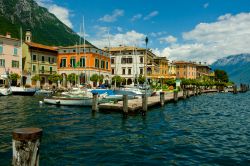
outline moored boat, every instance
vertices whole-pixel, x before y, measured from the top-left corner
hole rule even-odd
[[[31,88],[19,87],[11,87],[12,93],[14,95],[28,96],[32,96],[36,93],[36,89],[35,88]]]

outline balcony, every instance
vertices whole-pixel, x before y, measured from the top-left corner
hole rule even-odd
[[[40,70],[39,74],[46,74],[44,75],[56,74],[56,71],[50,71],[44,70]]]

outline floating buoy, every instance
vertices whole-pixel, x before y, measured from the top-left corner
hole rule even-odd
[[[43,104],[43,101],[39,101],[39,104]]]

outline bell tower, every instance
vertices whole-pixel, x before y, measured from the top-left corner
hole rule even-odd
[[[32,40],[32,34],[30,29],[27,29],[26,31],[25,38],[25,42],[31,42]]]

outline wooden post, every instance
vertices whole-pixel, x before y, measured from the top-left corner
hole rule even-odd
[[[188,88],[186,92],[187,94],[187,98],[191,97],[190,96],[190,92]]]
[[[174,94],[174,102],[177,102],[178,100],[178,91],[174,91],[173,96]]]
[[[98,93],[93,93],[93,97],[92,106],[92,110],[93,112],[98,111]]]
[[[183,89],[183,99],[186,99],[187,95],[185,94],[187,93],[186,89]]]
[[[197,95],[196,94],[196,88],[197,87],[193,86],[193,96]]]
[[[165,102],[165,93],[164,92],[160,92],[160,102],[161,106],[164,106]]]
[[[126,116],[127,116],[128,112],[128,95],[123,95],[123,115]]]
[[[233,85],[233,94],[237,94],[237,85]]]
[[[148,104],[147,100],[147,96],[148,95],[144,94],[142,96],[142,113],[144,116],[147,111],[148,107],[147,102]]]
[[[13,140],[12,138],[13,148],[13,154],[12,165],[15,166],[39,166],[39,148],[41,140],[42,134],[42,129],[36,128],[18,128],[20,129],[15,129],[12,134]]]

